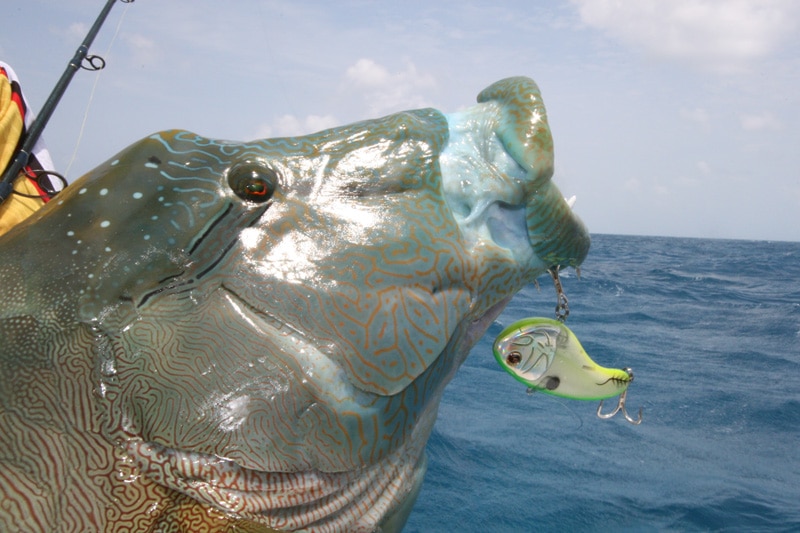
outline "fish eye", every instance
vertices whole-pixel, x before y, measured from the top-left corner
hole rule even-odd
[[[253,162],[249,162],[233,166],[228,172],[228,184],[236,195],[244,200],[259,203],[267,202],[273,195],[278,179],[277,173],[272,169]]]
[[[521,355],[518,351],[513,351],[508,354],[506,358],[506,362],[511,366],[515,366],[519,364],[521,361]]]

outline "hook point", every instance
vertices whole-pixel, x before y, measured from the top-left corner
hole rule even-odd
[[[598,418],[605,419],[613,418],[617,413],[621,412],[626,420],[633,425],[639,425],[642,421],[642,408],[639,409],[638,418],[635,419],[629,415],[625,406],[626,400],[627,388],[619,397],[617,406],[610,413],[602,413],[603,401],[602,399],[596,413]]]

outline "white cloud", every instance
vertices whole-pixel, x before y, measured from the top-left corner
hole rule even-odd
[[[121,38],[128,44],[132,54],[131,62],[135,65],[143,65],[155,62],[159,55],[159,51],[155,41],[141,34],[135,33],[124,33]]]
[[[654,187],[655,193],[660,196],[668,196],[670,193],[670,189],[666,186],[662,184],[656,184]]]
[[[703,160],[697,162],[697,168],[701,174],[706,176],[711,175],[712,171],[711,165],[707,162]]]
[[[709,114],[706,110],[702,108],[698,108],[688,109],[682,108],[680,111],[680,116],[684,119],[698,124],[704,126],[708,126],[710,119]]]
[[[287,114],[277,118],[273,123],[262,125],[256,132],[255,138],[283,137],[304,135],[340,125],[338,121],[333,115],[309,115],[304,118],[299,118],[291,114]]]
[[[86,23],[75,22],[69,25],[67,31],[63,33],[66,37],[77,39],[79,43],[84,39],[89,29]]]
[[[626,180],[623,185],[623,189],[627,191],[640,191],[642,188],[641,181],[637,178],[631,178]]]
[[[747,131],[766,130],[777,130],[781,129],[781,122],[772,114],[768,112],[757,114],[748,114],[740,116],[740,122],[743,129]]]
[[[383,65],[369,58],[360,58],[345,70],[343,77],[342,93],[346,95],[349,102],[359,102],[360,114],[373,118],[402,110],[431,106],[430,100],[425,94],[437,86],[433,75],[421,73],[411,61],[405,60],[402,70],[393,72]],[[311,133],[324,129],[342,125],[333,115],[309,115],[303,118],[288,114],[279,117],[271,123],[263,125],[257,130],[257,137],[293,136]]]
[[[367,103],[369,114],[374,115],[380,115],[399,110],[424,107],[431,105],[429,99],[425,94],[436,87],[436,80],[432,75],[423,73],[418,70],[415,64],[408,60],[405,61],[403,71],[392,72],[384,66],[368,58],[361,58],[347,69],[345,75],[345,83],[347,91],[359,93],[361,98]]]
[[[634,46],[641,47],[651,55],[692,63],[720,72],[732,72],[744,70],[752,61],[770,55],[796,28],[796,22],[800,9],[795,0],[571,0],[578,8],[582,21]]]
[[[387,69],[370,59],[365,58],[361,58],[353,65],[349,67],[346,72],[346,78],[356,86],[371,87],[380,87],[385,86],[391,81],[389,73]]]

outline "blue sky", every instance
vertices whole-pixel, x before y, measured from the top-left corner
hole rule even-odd
[[[211,137],[235,140],[299,134],[405,109],[432,106],[448,113],[473,104],[477,93],[495,80],[512,75],[529,75],[541,86],[555,140],[556,180],[565,196],[577,195],[575,209],[594,233],[607,233],[800,241],[800,3],[793,0],[640,0],[508,1],[432,0],[389,1],[137,0],[130,5],[117,2],[91,50],[109,61],[102,73],[78,72],[44,133],[57,167],[73,180],[139,138],[161,129],[184,128]],[[30,104],[39,109],[104,4],[104,0],[18,0],[5,8],[0,57],[15,68]]]

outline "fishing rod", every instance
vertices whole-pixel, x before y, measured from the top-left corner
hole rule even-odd
[[[22,146],[3,175],[3,179],[0,183],[0,203],[7,199],[13,191],[13,182],[20,172],[28,163],[32,150],[75,73],[80,68],[97,71],[105,68],[105,61],[99,56],[87,56],[89,48],[108,15],[116,0],[108,0],[59,80],[39,113],[31,125]],[[124,3],[131,3],[135,0],[119,0]],[[84,60],[88,62],[89,66],[83,66]]]

